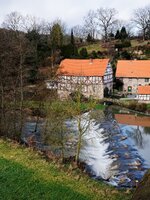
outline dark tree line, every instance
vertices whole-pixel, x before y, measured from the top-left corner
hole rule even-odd
[[[46,31],[45,30],[44,24],[37,23],[33,17],[29,20],[18,13],[14,12],[6,16],[6,18],[2,25],[3,28],[0,29],[0,134],[13,138],[17,137],[21,134],[24,121],[25,114],[24,110],[26,101],[26,88],[30,84],[38,84],[39,78],[39,68],[43,66],[51,66],[56,65],[60,60],[60,54],[59,50],[63,43],[63,31],[62,26],[59,21],[55,21],[50,27],[47,24]],[[47,57],[51,58],[47,61]]]

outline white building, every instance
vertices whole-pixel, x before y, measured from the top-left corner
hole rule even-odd
[[[109,64],[109,59],[64,59],[60,64],[60,66],[58,70],[58,80],[57,87],[58,95],[63,98],[66,98],[78,88],[81,87],[82,94],[86,97],[88,97],[92,96],[96,98],[100,99],[104,97],[104,92],[107,93],[111,93],[113,88],[113,72],[110,62]]]

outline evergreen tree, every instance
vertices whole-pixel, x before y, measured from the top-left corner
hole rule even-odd
[[[63,30],[61,25],[57,22],[53,24],[52,29],[50,34],[50,38],[51,52],[51,67],[55,67],[53,66],[57,63],[56,60],[60,60],[60,57],[59,53],[58,53],[63,44]]]
[[[128,38],[128,35],[126,31],[126,28],[124,26],[121,28],[120,35],[120,39],[122,39],[123,40]]]
[[[73,29],[71,29],[71,43],[74,47],[75,43],[74,38]]]
[[[91,35],[89,34],[88,33],[86,41],[89,42],[93,42],[93,39]]]
[[[59,23],[55,23],[52,27],[52,29],[50,35],[51,45],[53,50],[57,50],[56,49],[61,47],[63,43],[63,33],[62,28]]]
[[[115,36],[115,39],[120,39],[120,31],[118,29]]]
[[[79,53],[81,58],[87,58],[88,57],[88,53],[86,48],[82,48]]]
[[[70,58],[77,57],[78,56],[78,52],[77,47],[76,47],[74,38],[73,29],[71,30],[70,43],[69,44],[62,46],[61,51],[62,56],[65,58]]]
[[[73,58],[78,56],[78,51],[76,46],[73,46],[70,42],[70,44],[62,46],[61,50],[61,54],[63,57],[64,58]]]

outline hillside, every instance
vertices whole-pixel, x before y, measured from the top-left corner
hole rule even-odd
[[[133,56],[133,57],[138,58],[145,59],[149,59],[150,57],[150,40],[143,41],[143,40],[132,39],[131,41],[130,39],[131,45],[131,46],[124,48],[120,51],[125,50]],[[117,40],[113,40],[105,43],[101,41],[98,41],[94,43],[88,44],[88,43],[79,48],[78,51],[80,52],[82,48],[86,48],[89,55],[90,54],[94,51],[97,52],[99,52],[98,51],[102,53],[105,57],[105,55],[111,55],[109,54],[113,52],[111,51],[115,51],[115,44],[119,43],[118,42]]]
[[[79,176],[79,171],[78,173],[74,170],[70,172],[69,169],[63,169],[57,164],[49,163],[40,155],[31,149],[29,149],[19,146],[18,144],[6,141],[0,140],[0,182],[2,187],[0,187],[0,199],[14,200],[15,199],[23,200],[24,199],[37,200],[41,199],[60,200],[91,200],[89,199],[96,200],[120,200],[124,199],[125,200],[130,199],[130,194],[127,192],[119,191],[101,182],[97,182],[92,180],[86,176],[82,174],[82,177]]]

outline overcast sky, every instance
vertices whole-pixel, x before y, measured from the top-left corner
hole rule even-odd
[[[17,11],[24,15],[28,14],[31,15],[41,18],[43,18],[51,22],[57,18],[61,19],[70,27],[74,26],[78,24],[82,24],[83,16],[85,16],[87,12],[91,9],[95,10],[98,8],[103,7],[116,8],[119,12],[119,18],[126,20],[130,18],[132,11],[137,8],[145,6],[149,4],[150,4],[150,0],[0,0],[0,24],[4,19],[6,14],[8,14],[13,11]]]

